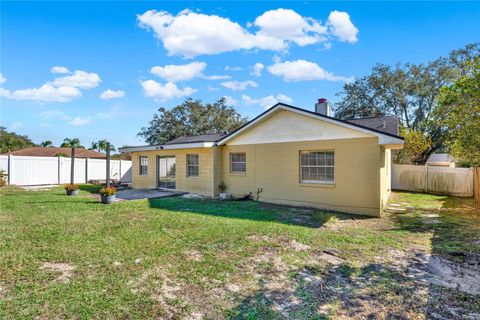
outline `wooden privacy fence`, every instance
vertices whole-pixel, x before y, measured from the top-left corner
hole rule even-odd
[[[0,170],[4,170],[8,175],[8,183],[11,185],[18,185],[22,186],[35,185],[63,184],[70,183],[70,171],[71,159],[64,157],[42,157],[3,155],[0,158]],[[85,183],[91,180],[106,180],[106,159],[76,158],[75,162],[74,183]],[[121,160],[111,160],[110,169],[110,177],[121,182],[131,182],[132,178],[131,169],[132,165],[131,161]]]
[[[462,168],[440,167],[428,166],[406,165],[392,164],[392,189],[400,190],[413,191],[469,197],[473,196],[473,179],[474,173],[472,168]]]
[[[474,196],[476,203],[477,207],[480,208],[480,167],[476,167],[475,169],[474,167]]]

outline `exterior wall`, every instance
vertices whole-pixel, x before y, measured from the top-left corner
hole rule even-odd
[[[216,196],[219,194],[218,187],[222,180],[223,158],[222,148],[220,147],[214,147],[212,148],[213,168],[213,195]]]
[[[289,142],[329,140],[364,138],[372,137],[374,135],[364,133],[337,125],[285,110],[278,110],[243,133],[229,141],[227,145],[241,145],[260,144]],[[294,128],[291,130],[286,130],[286,128]]]
[[[391,192],[391,174],[392,170],[391,165],[391,149],[386,149],[380,146],[380,181],[381,199],[380,206],[382,210],[386,205]]]
[[[227,186],[227,192],[237,195],[244,195],[251,192],[255,194],[260,189],[259,200],[274,203],[316,207],[364,215],[379,216],[381,212],[381,169],[380,171],[382,153],[376,137],[350,139],[278,143],[247,145],[229,145],[223,146],[223,171],[222,178]],[[326,185],[318,184],[300,184],[299,152],[308,150],[335,150],[335,183]],[[246,152],[246,174],[240,175],[230,173],[229,152]]]
[[[132,168],[133,188],[157,188],[157,156],[176,156],[176,190],[199,194],[209,196],[214,196],[216,187],[214,184],[214,155],[213,148],[192,148],[188,149],[160,150],[140,152],[132,152]],[[187,177],[186,162],[186,154],[199,154],[199,177]],[[139,156],[148,156],[148,170],[147,175],[139,175]]]
[[[390,194],[391,164],[391,150],[379,147],[377,137],[349,139],[241,145],[227,145],[219,147],[132,152],[132,175],[134,188],[157,188],[157,156],[176,155],[176,190],[210,196],[217,196],[219,182],[224,181],[228,192],[234,195],[241,196],[261,190],[258,194],[260,201],[292,205],[307,206],[371,216],[379,216]],[[310,184],[300,183],[299,152],[308,150],[333,150],[335,154],[335,184]],[[230,174],[230,152],[246,152],[246,174]],[[186,154],[199,154],[200,177],[186,177]],[[139,175],[139,156],[148,156],[148,175]]]

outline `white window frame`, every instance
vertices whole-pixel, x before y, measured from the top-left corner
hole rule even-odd
[[[187,161],[186,169],[187,171],[185,176],[193,178],[201,176],[200,175],[200,159],[199,154],[187,154],[186,157],[186,163]],[[189,162],[190,158],[190,156],[193,156],[197,158],[196,164],[192,164]],[[196,167],[197,169],[197,174],[195,175],[190,173],[190,168]]]
[[[303,150],[299,152],[299,182],[302,184],[313,184],[330,185],[335,184],[335,150]],[[303,180],[302,168],[333,168],[333,180],[326,180],[326,173],[325,176],[325,180]],[[321,164],[314,165],[308,164],[306,165],[302,164],[302,154],[309,154],[312,153],[322,153],[325,155],[330,152],[333,156],[333,165]]]
[[[139,156],[139,175],[144,176],[144,175],[148,175],[148,156]],[[146,160],[145,161],[145,164],[142,164],[142,159]],[[145,169],[145,172],[142,171],[142,167],[146,168]]]
[[[242,174],[242,175],[246,174],[247,170],[246,161],[246,153],[244,152],[231,152],[229,155],[230,173],[233,174]],[[233,164],[236,163],[244,164],[245,171],[234,171],[233,168]],[[233,156],[235,155],[243,155],[245,160],[243,161],[233,161]]]

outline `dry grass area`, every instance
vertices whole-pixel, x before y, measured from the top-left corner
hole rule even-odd
[[[65,197],[61,189],[30,191],[3,187],[0,192],[0,318],[11,319],[92,318],[235,319],[480,319],[480,211],[473,209],[472,200],[411,193],[394,193],[390,202],[403,206],[415,206],[414,211],[404,214],[391,214],[379,219],[367,218],[312,209],[270,205],[249,201],[224,201],[169,198],[120,202],[112,205],[103,205],[88,195],[97,190],[90,186],[83,186],[80,197]]]

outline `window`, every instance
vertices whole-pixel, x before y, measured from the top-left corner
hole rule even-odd
[[[300,154],[300,181],[306,183],[334,183],[334,151],[301,151]]]
[[[139,159],[139,174],[142,175],[147,175],[148,165],[148,157],[146,156],[140,156]]]
[[[199,155],[197,154],[187,154],[187,177],[198,177],[199,175]]]
[[[246,154],[244,153],[230,153],[230,172],[233,173],[245,173],[246,171]]]

